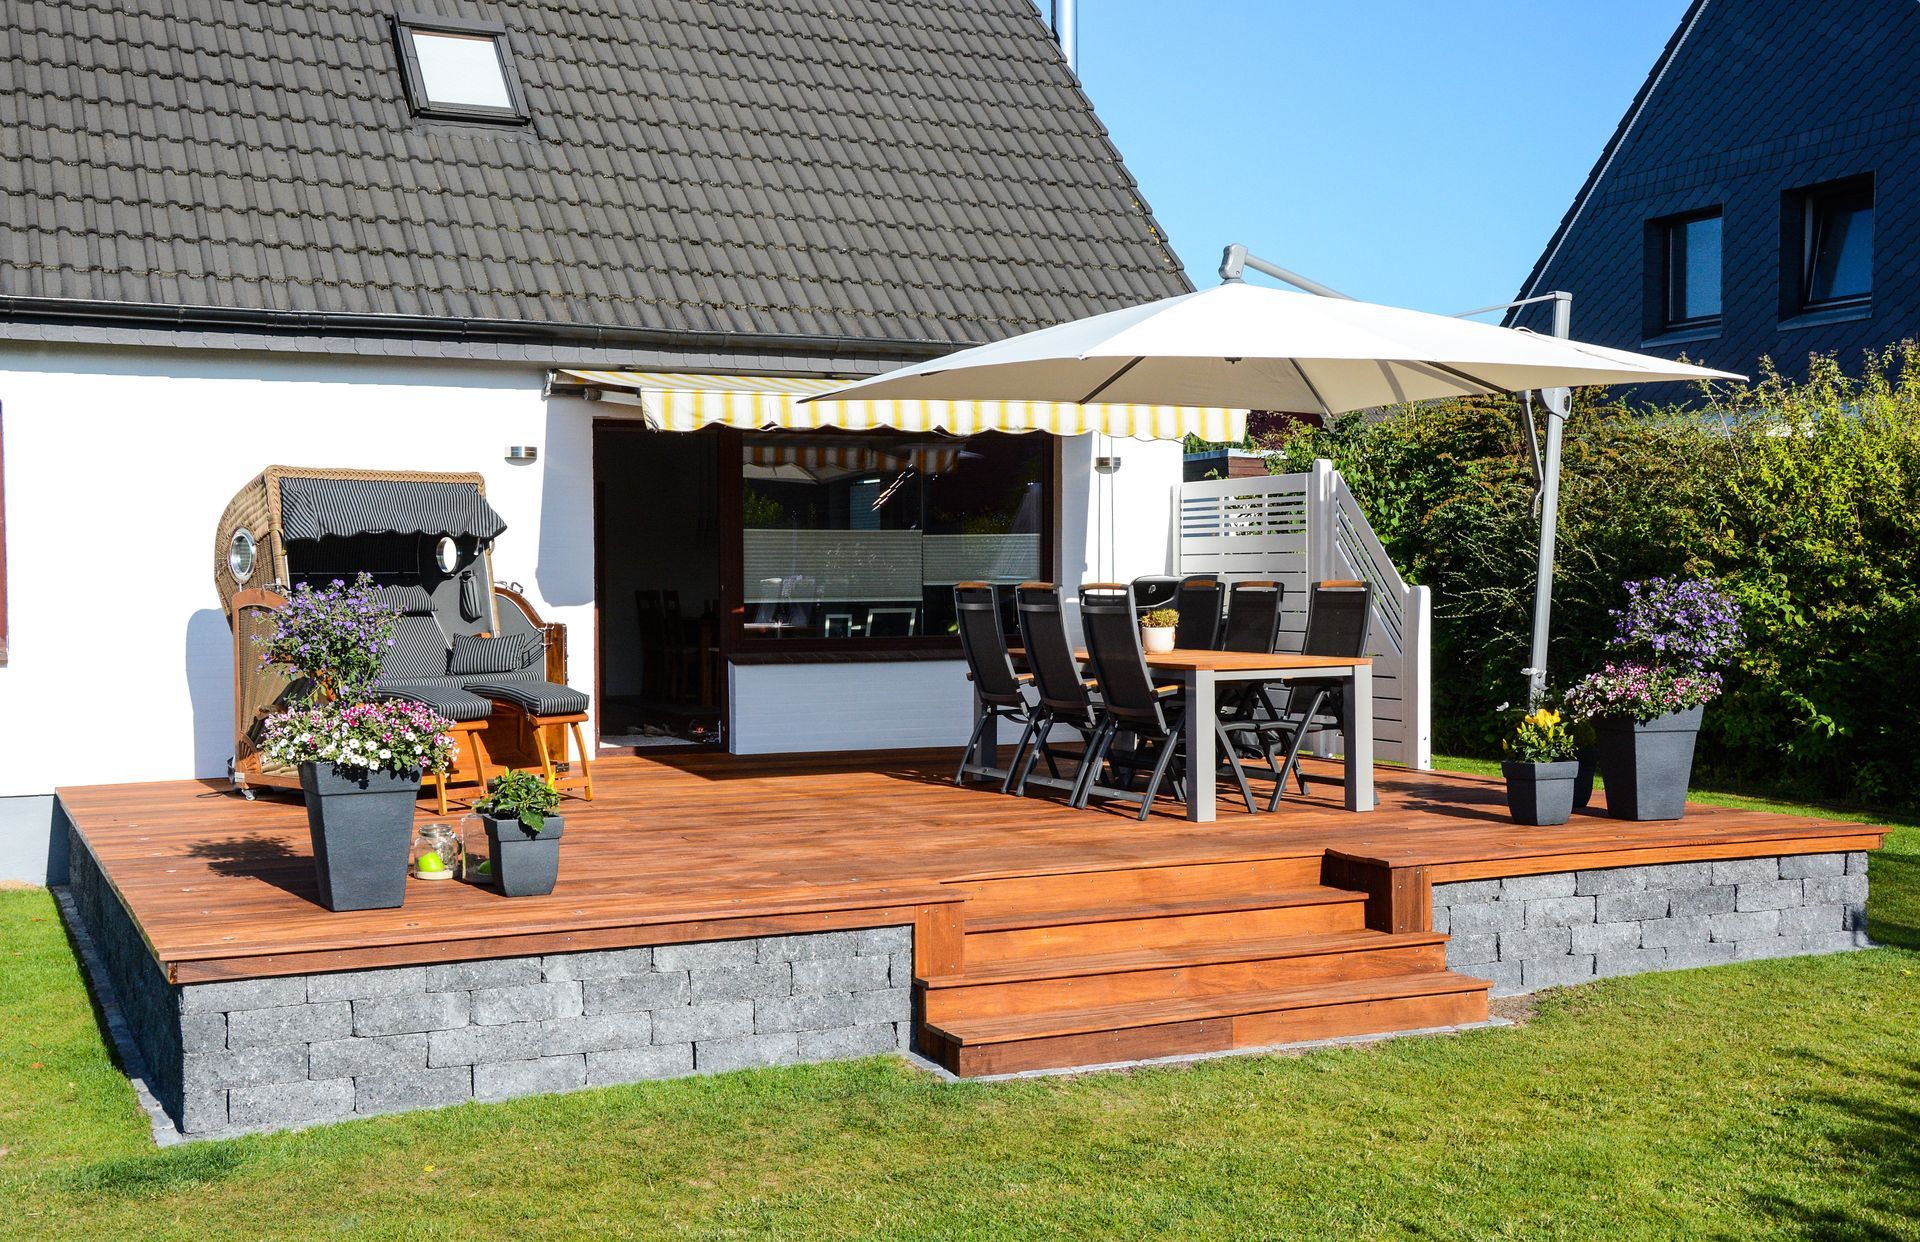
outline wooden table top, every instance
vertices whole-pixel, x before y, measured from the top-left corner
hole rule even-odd
[[[1144,659],[1149,668],[1171,671],[1283,671],[1344,669],[1372,664],[1372,657],[1347,657],[1308,655],[1293,653],[1260,653],[1177,648],[1168,652],[1147,652]],[[1090,656],[1084,648],[1075,651],[1076,659],[1086,661]],[[1024,647],[1011,647],[1010,655],[1025,656]]]

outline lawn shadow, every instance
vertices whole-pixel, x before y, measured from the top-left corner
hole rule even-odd
[[[1911,1238],[1913,1234],[1887,1222],[1911,1222],[1920,1188],[1920,1062],[1911,1061],[1883,1071],[1861,1073],[1811,1051],[1799,1050],[1791,1055],[1845,1078],[1848,1090],[1819,1089],[1797,1097],[1801,1103],[1827,1114],[1833,1121],[1830,1141],[1845,1164],[1863,1173],[1862,1182],[1873,1189],[1859,1200],[1839,1206],[1812,1206],[1772,1191],[1750,1190],[1747,1198],[1757,1211],[1805,1236],[1824,1239],[1894,1240]]]
[[[252,834],[247,836],[210,839],[194,843],[187,848],[187,856],[207,861],[209,870],[220,876],[256,878],[309,901],[317,900],[318,892],[310,855],[296,850],[279,837]]]
[[[1884,848],[1871,854],[1869,865],[1870,891],[1868,901],[1869,935],[1878,943],[1911,950],[1920,950],[1920,878],[1920,856]]]

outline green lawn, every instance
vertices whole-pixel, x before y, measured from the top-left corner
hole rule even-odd
[[[1282,1057],[1234,1058],[1169,1069],[984,1085],[936,1083],[889,1059],[728,1075],[350,1123],[299,1133],[157,1150],[103,1043],[50,896],[40,891],[0,892],[0,1235],[41,1237],[468,1236],[1253,1236],[1920,1237],[1920,825],[1900,822],[1872,866],[1872,930],[1884,950],[1609,981],[1544,996],[1527,1026]]]

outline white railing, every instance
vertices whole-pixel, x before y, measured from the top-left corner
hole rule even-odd
[[[1343,479],[1324,458],[1306,473],[1182,483],[1175,489],[1176,573],[1212,573],[1229,582],[1249,578],[1270,578],[1284,583],[1282,649],[1297,650],[1304,636],[1310,583],[1331,579],[1360,579],[1373,586],[1374,615],[1369,642],[1374,661],[1375,741],[1377,756],[1421,769],[1431,768],[1431,589],[1408,584],[1393,565]]]

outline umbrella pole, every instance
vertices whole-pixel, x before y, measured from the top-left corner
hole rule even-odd
[[[1540,708],[1546,696],[1548,655],[1563,436],[1564,426],[1571,407],[1571,389],[1544,389],[1541,394],[1547,420],[1540,484],[1540,521],[1534,613],[1529,666],[1524,670],[1529,680],[1529,706]],[[1571,294],[1555,293],[1553,299],[1553,335],[1566,340],[1570,334]]]

